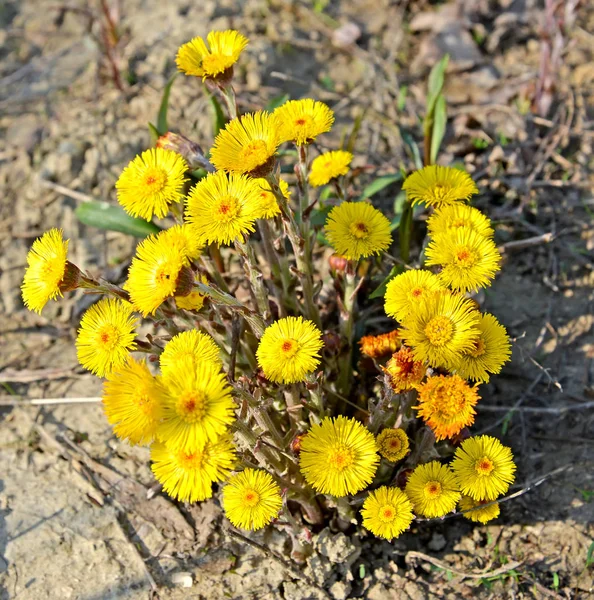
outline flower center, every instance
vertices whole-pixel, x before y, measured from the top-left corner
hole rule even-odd
[[[437,316],[429,321],[425,328],[425,334],[433,346],[442,346],[449,342],[452,338],[454,333],[454,328],[450,319],[444,316]]]
[[[340,472],[351,466],[354,462],[355,457],[353,451],[349,448],[343,445],[339,445],[330,451],[328,458],[328,464],[333,469]]]
[[[239,153],[239,162],[245,163],[246,170],[252,170],[256,167],[264,164],[270,157],[266,142],[260,139],[250,141],[246,146],[244,146]]]
[[[394,507],[389,505],[384,505],[380,507],[378,512],[378,516],[381,521],[385,523],[389,523],[394,520],[396,515],[396,511]]]
[[[150,395],[145,389],[141,389],[136,391],[136,393],[132,394],[132,402],[141,410],[144,415],[148,417],[152,417],[153,412],[154,404]]]
[[[450,190],[449,186],[447,186],[441,183],[438,183],[429,191],[428,195],[436,201],[443,201],[447,196]]]
[[[202,420],[206,413],[207,397],[202,391],[192,390],[194,391],[184,392],[180,397],[176,405],[177,414],[187,423],[195,423]]]
[[[462,246],[456,250],[455,255],[454,261],[457,266],[463,268],[469,268],[475,265],[477,261],[476,258],[476,254],[470,248],[466,246]]]
[[[423,288],[419,287],[414,287],[410,292],[410,296],[414,298],[416,298],[420,297],[423,293],[424,292]]]
[[[294,120],[294,125],[298,127],[303,127],[307,126],[311,123],[313,119],[310,115],[303,115]]]
[[[167,181],[167,175],[166,171],[158,167],[149,167],[146,171],[144,177],[144,185],[146,186],[148,194],[156,194],[162,191],[166,185]]]
[[[430,481],[425,484],[423,490],[424,496],[428,499],[434,499],[440,496],[442,492],[442,488],[441,484],[437,481]]]
[[[177,458],[179,465],[183,468],[189,470],[193,470],[200,469],[202,466],[204,457],[204,453],[199,451],[194,452],[189,454],[182,451],[178,453]]]
[[[113,325],[109,324],[105,324],[98,330],[97,341],[99,345],[102,350],[113,350],[117,346],[119,339],[119,333],[117,329]]]
[[[215,210],[214,218],[221,223],[228,223],[237,218],[241,210],[241,206],[237,198],[233,196],[225,196],[219,200],[219,202]]]
[[[476,358],[477,358],[485,354],[486,350],[486,346],[485,343],[482,338],[479,338],[475,343],[474,349],[469,352],[470,355]]]
[[[349,229],[351,235],[357,239],[366,239],[369,235],[369,229],[367,225],[361,221],[357,221],[350,224]]]
[[[394,451],[398,451],[401,449],[402,445],[401,440],[398,438],[391,438],[388,442],[388,446],[390,450]]]
[[[211,75],[215,75],[224,71],[228,68],[228,63],[230,57],[223,54],[216,53],[206,55],[202,59],[202,68],[207,74]]]
[[[451,227],[453,228],[457,228],[465,226],[466,224],[464,220],[465,219],[459,218],[458,219],[454,219],[451,223]]]
[[[281,353],[282,351],[283,358],[288,359],[292,358],[297,353],[299,349],[299,345],[297,341],[292,339],[284,339],[280,347]]]
[[[485,456],[475,462],[475,470],[479,476],[488,476],[493,471],[494,467],[492,460]]]
[[[244,493],[243,500],[245,505],[251,508],[255,507],[260,501],[260,496],[256,490],[252,489],[247,489]]]

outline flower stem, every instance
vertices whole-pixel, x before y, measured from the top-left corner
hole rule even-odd
[[[257,305],[263,319],[266,320],[270,313],[270,307],[268,297],[268,291],[264,283],[262,273],[257,263],[257,259],[252,245],[247,243],[236,240],[235,245],[236,249],[243,259],[244,264],[244,268],[248,277]]]
[[[356,287],[355,282],[356,264],[349,263],[344,274],[344,286],[343,309],[340,313],[340,329],[342,340],[345,345],[346,350],[339,359],[340,364],[339,366],[338,389],[341,394],[347,397],[349,397],[352,379],[353,336],[355,310],[356,310]]]

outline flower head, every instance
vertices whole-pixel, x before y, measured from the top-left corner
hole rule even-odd
[[[443,284],[462,292],[472,291],[489,286],[493,278],[500,268],[501,255],[494,241],[465,226],[436,236],[431,241],[426,250],[426,265],[441,265],[442,269],[438,276]]]
[[[69,264],[67,260],[68,240],[63,241],[63,231],[58,229],[52,229],[44,233],[42,237],[35,240],[27,256],[27,267],[21,289],[24,302],[27,308],[40,314],[42,309],[50,299],[54,300],[62,296],[63,286]]]
[[[211,151],[211,161],[217,169],[230,172],[248,174],[254,177],[264,177],[271,171],[274,164],[276,152],[280,142],[275,120],[268,112],[260,111],[246,114],[229,122],[226,126],[217,136]]]
[[[77,355],[80,364],[96,375],[102,377],[124,364],[129,356],[129,352],[135,349],[135,328],[138,320],[133,316],[133,307],[127,302],[111,298],[104,298],[89,308],[82,317],[76,341]]]
[[[196,290],[192,290],[188,295],[179,296],[175,296],[175,301],[177,308],[192,311],[199,311],[203,306],[207,296]],[[208,280],[204,275],[200,275],[196,278],[203,284],[208,285]]]
[[[412,505],[406,494],[398,488],[392,488],[383,486],[370,493],[364,502],[361,512],[363,519],[363,526],[377,536],[390,540],[397,537],[408,529],[414,518],[412,511]]]
[[[427,369],[424,363],[415,359],[413,352],[410,348],[403,346],[400,350],[394,354],[383,369],[390,379],[390,385],[396,393],[414,389],[416,385],[420,383],[425,376]]]
[[[350,152],[342,151],[331,151],[322,154],[315,158],[312,163],[309,175],[309,182],[313,187],[317,187],[325,185],[333,179],[348,173],[350,164],[354,156]]]
[[[144,360],[136,361],[133,357],[129,356],[125,364],[109,373],[103,387],[103,394],[102,399],[104,411],[110,424],[114,425],[114,432],[117,437],[132,444],[148,445],[153,441],[158,423],[162,415],[162,404],[164,396],[164,390],[159,380],[151,374]]]
[[[462,353],[472,349],[479,334],[477,327],[479,315],[473,302],[461,296],[445,292],[435,294],[425,299],[402,325],[402,336],[406,344],[412,348],[415,360],[427,362],[431,367],[453,367],[457,364]]]
[[[479,522],[484,524],[498,517],[500,513],[500,508],[499,503],[495,502],[490,504],[491,501],[478,501],[469,496],[462,495],[457,508],[464,513],[463,516],[468,519],[474,522]],[[486,504],[489,506],[482,506]]]
[[[259,364],[268,380],[278,383],[293,383],[304,381],[307,375],[313,371],[320,363],[320,356],[319,352],[323,346],[322,334],[313,322],[305,320],[301,317],[286,317],[275,322],[266,329],[259,343],[256,355]]]
[[[403,459],[409,453],[409,440],[404,430],[400,428],[396,429],[385,428],[376,438],[376,442],[380,455],[392,462],[397,462]]]
[[[231,390],[219,366],[211,361],[204,361],[194,364],[189,358],[178,362],[169,370],[165,379],[166,392],[163,404],[163,417],[157,429],[158,438],[174,450],[183,450],[190,454],[202,449],[208,441],[213,442],[233,423],[235,405],[231,395]]]
[[[363,336],[359,342],[362,354],[371,358],[380,358],[387,355],[392,354],[398,350],[401,345],[401,341],[398,328],[384,334]]]
[[[385,310],[386,314],[400,321],[405,320],[412,311],[415,310],[421,300],[434,292],[445,289],[437,276],[429,271],[418,269],[413,269],[400,274],[395,277],[387,284],[385,296]]]
[[[261,212],[260,188],[256,182],[244,175],[232,174],[228,175],[221,171],[209,174],[204,178],[190,191],[187,201],[187,219],[193,229],[200,238],[208,243],[229,244],[238,239],[242,239],[254,230],[254,223]]]
[[[453,473],[447,465],[443,465],[437,461],[432,462],[418,466],[409,477],[405,491],[412,503],[416,513],[429,518],[441,517],[454,510],[461,495]]]
[[[176,244],[172,244],[167,235],[163,232],[156,235],[149,236],[138,245],[136,255],[132,261],[124,288],[129,292],[132,303],[145,317],[149,314],[154,314],[158,307],[169,297],[174,296],[181,280],[182,270],[187,266],[188,262],[186,251]]]
[[[148,220],[152,219],[153,215],[162,218],[166,216],[171,203],[182,201],[184,194],[185,173],[189,169],[182,156],[172,151],[159,148],[155,148],[144,151],[141,155],[134,158],[123,171],[116,183],[118,201],[130,215]]]
[[[269,183],[263,178],[254,181],[260,186],[260,200],[257,218],[267,219],[271,219],[281,214],[281,211],[276,198],[272,191]],[[279,185],[282,195],[288,200],[291,194],[288,183],[284,180],[280,178]]]
[[[424,203],[429,206],[439,207],[443,205],[455,203],[460,200],[468,200],[472,195],[477,194],[478,190],[471,177],[465,172],[455,168],[436,165],[429,165],[409,175],[404,182],[403,186],[408,198],[413,204]]]
[[[239,32],[232,30],[225,31],[210,31],[207,37],[208,48],[202,37],[196,37],[179,48],[176,59],[176,63],[179,70],[187,75],[200,77],[204,79],[217,77],[232,67],[237,61],[241,53],[248,43],[247,39]]]
[[[491,374],[496,374],[500,372],[503,365],[510,360],[511,352],[510,342],[505,327],[501,325],[495,317],[488,313],[480,314],[478,326],[480,334],[472,349],[461,355],[455,369],[457,373],[466,378],[481,382],[488,382]]]
[[[315,424],[301,440],[300,463],[301,470],[306,480],[317,492],[340,497],[359,492],[372,482],[379,460],[374,436],[358,421],[342,416],[333,419],[326,417],[321,424]]]
[[[173,450],[163,443],[154,443],[151,448],[152,470],[157,480],[162,484],[165,491],[169,496],[183,502],[191,502],[202,501],[212,496],[212,483],[226,480],[236,461],[236,456],[230,434],[223,434],[214,442],[207,442],[202,449],[189,453],[183,450]]]
[[[204,244],[197,231],[190,225],[185,224],[183,225],[175,225],[163,231],[159,234],[161,238],[167,240],[167,242],[178,247],[188,260],[194,259],[199,256]]]
[[[289,100],[276,109],[273,114],[279,131],[280,142],[292,141],[298,146],[310,143],[319,135],[330,130],[334,121],[334,113],[326,104],[312,99]]]
[[[388,249],[392,241],[390,230],[390,222],[382,213],[367,202],[343,202],[338,206],[334,207],[329,213],[325,227],[326,236],[331,246],[341,255],[350,260],[357,260],[362,257],[366,257]]]
[[[468,438],[457,448],[451,465],[460,488],[463,493],[478,501],[495,499],[500,495],[506,493],[510,485],[514,480],[514,473],[516,469],[511,450],[495,438],[485,435]]]
[[[458,203],[452,204],[444,205],[436,209],[427,221],[428,232],[432,236],[450,232],[461,227],[465,227],[473,230],[484,237],[493,237],[494,233],[490,219],[477,209],[465,204]]]
[[[260,529],[270,523],[272,519],[276,518],[282,506],[281,490],[270,474],[264,471],[249,468],[231,477],[223,489],[222,504],[226,515],[235,527],[252,531]]]
[[[188,330],[175,335],[166,345],[160,357],[160,365],[163,376],[166,377],[172,372],[177,372],[177,364],[189,361],[194,367],[203,362],[211,362],[221,368],[222,366],[222,361],[220,357],[220,350],[212,337],[198,330]]]
[[[437,441],[450,438],[458,434],[463,428],[473,424],[476,413],[474,409],[479,399],[476,387],[470,387],[466,381],[457,375],[439,375],[428,377],[425,383],[417,387],[419,395],[419,405],[415,407],[419,414],[434,433]]]

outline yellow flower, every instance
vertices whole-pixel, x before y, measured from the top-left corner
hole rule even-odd
[[[433,431],[437,441],[450,438],[458,434],[463,428],[473,424],[476,413],[474,409],[479,399],[476,387],[470,387],[466,381],[457,375],[446,376],[442,375],[428,377],[425,383],[417,387],[419,395],[419,405],[414,407],[418,412],[418,414]]]
[[[305,320],[301,317],[286,317],[275,322],[267,327],[259,343],[256,355],[259,365],[262,369],[266,378],[277,383],[293,383],[304,381],[308,373],[312,372],[320,363],[320,356],[319,352],[323,346],[322,334],[312,321]]]
[[[341,497],[359,492],[372,482],[379,460],[374,436],[358,421],[342,416],[333,419],[326,417],[321,424],[315,424],[301,440],[300,461],[300,468],[308,484],[320,493]]]
[[[514,479],[515,466],[511,450],[495,438],[484,435],[466,439],[456,451],[451,465],[460,488],[463,493],[478,501],[495,499],[500,495],[506,493]]]
[[[500,513],[500,508],[499,503],[495,502],[486,506],[482,506],[492,501],[479,501],[475,500],[469,496],[462,495],[458,505],[458,510],[464,512],[463,516],[468,519],[474,522],[479,522],[484,524],[498,517]]]
[[[217,169],[236,173],[249,174],[255,177],[264,177],[273,169],[277,149],[280,143],[277,129],[274,118],[268,112],[261,111],[246,114],[229,122],[226,126],[217,136],[211,151],[211,162]]]
[[[403,459],[409,452],[409,440],[404,430],[400,428],[396,429],[385,428],[377,437],[376,440],[379,454],[391,462],[397,462]]]
[[[389,354],[392,354],[400,348],[401,344],[400,334],[398,329],[395,329],[385,334],[364,336],[359,341],[361,349],[361,353],[371,358],[380,358]]]
[[[460,200],[468,200],[472,195],[477,194],[478,190],[471,177],[465,172],[454,168],[435,165],[430,165],[416,171],[407,177],[402,188],[407,192],[407,197],[412,204],[423,203],[429,206],[439,207],[443,205],[455,203]]]
[[[239,528],[254,531],[260,529],[270,523],[272,519],[277,517],[282,506],[282,501],[280,489],[270,474],[264,471],[249,468],[231,477],[223,489],[222,504],[226,515],[233,525]]]
[[[223,434],[214,442],[207,442],[203,449],[188,453],[183,450],[174,451],[162,443],[154,443],[151,448],[152,470],[157,480],[162,484],[165,491],[170,496],[182,502],[191,502],[202,501],[212,496],[212,483],[226,480],[236,461],[236,455],[232,442],[231,434]]]
[[[111,298],[104,298],[89,308],[82,317],[76,343],[78,359],[81,365],[99,377],[103,377],[126,362],[130,352],[136,348],[134,341],[136,333],[135,328],[138,320],[133,316],[133,307],[127,302]]]
[[[123,171],[116,183],[118,201],[129,214],[149,221],[155,215],[160,219],[167,215],[170,203],[182,201],[184,194],[185,173],[189,169],[182,156],[172,151],[159,148],[155,148],[144,151],[141,155],[134,158]]]
[[[511,352],[511,346],[506,330],[492,314],[485,313],[480,315],[479,321],[477,326],[480,332],[480,336],[475,342],[474,347],[461,356],[455,368],[456,372],[465,378],[481,382],[488,382],[491,374],[499,374],[503,365],[510,360]]]
[[[413,505],[415,512],[420,515],[431,518],[436,517],[441,517],[454,510],[461,495],[453,473],[447,465],[443,465],[436,460],[426,464],[419,465],[410,476],[406,485],[406,493]]]
[[[489,286],[493,278],[500,268],[501,255],[493,240],[485,237],[473,230],[466,227],[462,227],[443,234],[437,235],[431,241],[426,250],[426,265],[441,265],[442,269],[438,276],[444,285],[450,286],[454,290],[463,292],[472,291]]]
[[[363,526],[377,536],[391,540],[399,536],[408,529],[414,518],[412,511],[412,505],[405,493],[399,489],[383,486],[370,493],[364,502],[361,512],[363,519]]]
[[[331,210],[326,221],[325,230],[328,241],[337,253],[350,260],[357,260],[362,257],[366,257],[388,249],[392,241],[390,230],[390,222],[382,213],[367,202],[344,202]]]
[[[440,367],[451,368],[458,364],[461,354],[473,348],[479,335],[478,325],[479,315],[473,302],[461,296],[445,292],[435,294],[425,299],[403,324],[401,331],[404,342],[413,348],[413,355],[416,360],[428,363],[431,367]]]
[[[386,314],[400,321],[405,320],[411,312],[415,311],[419,303],[428,294],[445,289],[436,275],[426,270],[415,269],[407,271],[396,276],[387,284],[385,296],[385,310]]]
[[[158,307],[169,297],[174,296],[184,274],[187,270],[188,259],[186,253],[180,246],[171,243],[167,236],[162,234],[149,236],[138,245],[136,255],[132,261],[124,288],[129,292],[131,301],[135,308],[141,312],[143,316],[154,314]]]
[[[334,121],[334,115],[331,109],[324,103],[310,99],[303,99],[299,100],[290,100],[276,109],[273,114],[279,131],[280,142],[292,141],[298,146],[310,143],[319,135],[330,130]]]
[[[309,175],[309,182],[313,187],[317,187],[325,185],[333,179],[348,173],[350,164],[354,156],[350,152],[342,151],[331,151],[322,154],[315,158],[312,163]]]
[[[222,31],[210,31],[207,37],[209,49],[201,37],[196,37],[179,48],[176,58],[176,63],[179,70],[187,75],[208,78],[214,78],[231,68],[237,61],[241,53],[248,43],[248,39],[238,32],[233,30]]]
[[[427,221],[428,232],[432,236],[450,232],[451,230],[465,227],[473,230],[484,237],[493,237],[494,233],[490,219],[477,209],[468,205],[458,203],[443,206],[436,209]]]
[[[175,296],[175,301],[177,308],[192,311],[198,311],[202,309],[206,296],[198,291],[193,289],[188,295],[182,296]],[[208,279],[203,275],[201,275],[196,278],[203,284],[208,285]]]
[[[415,386],[422,381],[425,376],[427,369],[422,361],[415,360],[412,350],[404,345],[399,351],[394,354],[383,369],[390,379],[390,385],[396,393],[401,393],[405,391],[414,389]]]
[[[271,189],[270,185],[265,179],[261,178],[254,181],[260,186],[260,199],[257,219],[258,218],[265,219],[271,219],[281,214],[280,208],[274,194]],[[280,178],[279,185],[282,195],[288,200],[291,194],[288,183],[284,180]]]
[[[63,231],[58,229],[52,229],[44,233],[42,237],[35,240],[27,256],[27,267],[21,289],[25,306],[30,310],[41,314],[42,309],[50,299],[55,300],[58,296],[62,297],[63,285],[68,268],[67,253],[69,240],[63,240]]]
[[[158,423],[162,414],[162,405],[164,394],[164,390],[159,380],[151,374],[144,360],[140,362],[129,356],[124,365],[108,374],[103,386],[103,395],[102,399],[104,411],[110,424],[114,425],[114,432],[117,437],[132,444],[148,445],[153,441]]]
[[[167,240],[167,242],[180,248],[180,249],[187,259],[194,259],[199,256],[204,245],[203,241],[196,230],[190,225],[185,224],[183,225],[175,225],[165,230],[159,234],[161,238]]]
[[[187,201],[187,220],[197,235],[205,242],[219,244],[229,244],[237,239],[241,240],[254,230],[254,223],[261,212],[260,187],[255,181],[244,175],[236,174],[228,175],[221,171],[207,175],[190,191]]]
[[[180,333],[174,336],[166,345],[160,357],[160,366],[163,376],[166,377],[171,373],[177,372],[177,365],[188,360],[194,369],[201,362],[211,362],[221,369],[222,365],[219,348],[211,336],[197,330],[188,330]]]
[[[211,361],[204,361],[194,364],[189,358],[178,362],[169,370],[165,379],[166,393],[163,404],[163,417],[158,427],[157,436],[173,450],[183,450],[190,454],[202,449],[209,441],[214,442],[234,420],[234,404],[226,378],[219,366]]]

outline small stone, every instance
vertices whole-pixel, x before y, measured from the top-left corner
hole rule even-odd
[[[184,588],[191,588],[193,584],[192,574],[188,572],[176,572],[171,576],[171,580],[173,584]]]
[[[440,533],[434,532],[428,544],[429,549],[436,551],[441,551],[447,545],[447,541],[445,537]]]

